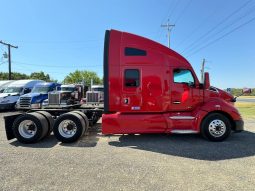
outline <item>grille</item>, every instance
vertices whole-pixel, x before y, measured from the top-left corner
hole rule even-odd
[[[31,97],[20,97],[20,107],[25,107],[23,108],[27,107],[30,107],[31,101]]]
[[[87,91],[86,93],[87,103],[99,103],[103,101],[104,97],[104,92],[98,91]]]
[[[95,102],[99,102],[99,93],[97,92],[86,92],[86,96],[87,100],[88,103]]]
[[[58,93],[49,93],[48,96],[48,103],[49,105],[60,104],[60,94]]]

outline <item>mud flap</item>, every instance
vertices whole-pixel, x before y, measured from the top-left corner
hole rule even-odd
[[[14,114],[16,115],[5,116],[4,118],[5,124],[5,128],[7,140],[11,140],[11,139],[15,138],[14,134],[12,129],[14,121],[15,121],[15,119],[21,115],[23,114]]]

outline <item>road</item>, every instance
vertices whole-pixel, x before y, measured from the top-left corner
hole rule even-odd
[[[255,98],[237,98],[237,102],[250,102],[255,103]]]
[[[2,117],[9,114],[0,112],[0,190],[25,190],[94,190],[166,190],[208,190],[212,191],[217,190],[254,190],[255,186],[255,120],[246,120],[245,125],[246,131],[242,133],[232,135],[227,141],[219,143],[208,142],[197,135],[143,135],[127,136],[129,135],[103,136],[100,132],[100,123],[92,128],[87,136],[85,136],[77,142],[72,144],[63,144],[58,142],[53,135],[36,144],[25,145],[20,143],[15,140],[6,141]]]

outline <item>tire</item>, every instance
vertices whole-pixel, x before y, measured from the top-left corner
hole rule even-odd
[[[36,113],[39,113],[45,117],[48,123],[48,128],[49,126],[47,134],[46,133],[46,137],[50,135],[53,130],[54,120],[51,114],[45,111],[36,111]]]
[[[76,113],[80,115],[83,119],[85,123],[84,133],[83,134],[88,131],[89,125],[89,121],[87,117],[83,112],[79,111],[75,110],[77,111],[73,111],[69,113]]]
[[[229,119],[225,116],[219,113],[213,113],[206,116],[201,125],[201,133],[203,137],[211,141],[218,142],[223,141],[227,138],[228,138],[231,132],[231,123]]]
[[[23,115],[22,115],[17,118],[16,119],[13,124],[13,132],[15,136],[19,142],[28,144],[31,143],[35,143],[44,138],[48,131],[48,126],[47,121],[45,117],[38,113],[28,113]]]
[[[54,134],[56,138],[60,141],[64,143],[69,143],[77,141],[83,134],[86,126],[85,122],[81,116],[79,114],[70,112],[65,114],[64,114],[57,118],[54,124],[53,129]]]

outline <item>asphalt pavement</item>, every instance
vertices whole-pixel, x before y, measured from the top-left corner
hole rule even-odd
[[[70,144],[63,144],[57,141],[53,135],[36,144],[25,145],[20,143],[15,140],[7,141],[5,136],[5,132],[2,117],[9,113],[0,113],[0,190],[62,190],[114,190],[195,190],[212,190],[254,190],[255,186],[255,120],[246,120],[245,125],[246,131],[238,134],[233,134],[229,139],[224,142],[216,143],[207,141],[203,139],[198,135],[137,135],[131,136],[127,135],[105,136],[100,133],[101,124],[100,123],[93,127],[87,135],[81,138],[78,142]]]
[[[255,98],[237,98],[237,102],[248,102],[255,103]]]

